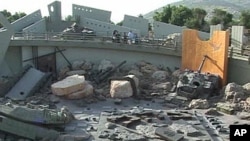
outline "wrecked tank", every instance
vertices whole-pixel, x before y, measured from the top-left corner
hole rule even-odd
[[[24,138],[30,139],[35,141],[44,140],[44,139],[49,140],[56,140],[60,134],[58,131],[52,129],[48,129],[44,127],[42,127],[27,123],[16,120],[2,116],[0,116],[0,131],[3,131],[4,133],[8,133],[12,136]]]
[[[219,75],[208,73],[201,73],[201,70],[205,62],[205,60],[209,57],[206,55],[204,55],[204,57],[197,71],[189,70],[190,69],[185,69],[180,76],[179,80],[177,83],[177,94],[181,96],[184,96],[190,99],[197,98],[206,98],[212,95],[219,87],[219,79],[220,81]]]
[[[20,121],[28,123],[46,125],[60,125],[68,123],[73,120],[73,115],[65,108],[60,109],[62,110],[56,110],[50,109],[40,106],[35,106],[30,104],[27,106],[19,106],[8,103],[4,105],[0,105],[0,115]]]

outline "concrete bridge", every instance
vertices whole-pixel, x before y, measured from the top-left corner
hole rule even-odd
[[[103,59],[108,59],[117,64],[125,60],[127,61],[126,65],[129,66],[140,60],[144,60],[153,64],[171,68],[172,69],[181,67],[181,43],[173,42],[168,42],[166,45],[166,40],[158,39],[149,39],[143,40],[138,44],[134,44],[130,45],[122,43],[112,43],[110,36],[113,29],[128,30],[128,27],[122,27],[108,23],[104,21],[89,19],[91,17],[79,17],[83,18],[82,22],[87,22],[82,24],[84,24],[95,27],[100,31],[104,31],[109,33],[102,32],[97,36],[89,39],[83,38],[63,39],[58,36],[58,32],[72,24],[72,22],[61,21],[60,16],[60,3],[56,2],[48,6],[48,8],[55,5],[59,6],[56,13],[50,12],[50,19],[43,19],[39,10],[11,24],[0,13],[0,18],[1,24],[5,27],[0,30],[0,42],[1,46],[0,51],[0,76],[12,76],[20,71],[25,65],[30,64],[38,68],[45,67],[49,67],[56,71],[62,67],[68,65],[74,61],[84,59],[98,64]],[[234,31],[232,33],[232,43],[233,45],[229,51],[228,82],[235,82],[241,84],[243,84],[250,81],[250,76],[246,74],[250,71],[249,59],[248,55],[242,55],[242,43],[243,27],[233,27]],[[173,33],[181,33],[184,28],[179,28],[173,25],[167,25],[162,23],[156,22],[155,32],[158,32],[159,37]],[[137,32],[147,29],[148,24],[146,20],[139,19],[135,17],[125,16],[125,21],[138,21],[138,24],[132,28]],[[75,8],[73,12],[76,16],[82,12]],[[93,12],[88,14],[93,14],[96,16],[104,11],[96,10],[97,14]],[[207,34],[201,33],[201,37],[207,38]],[[141,29],[141,22],[145,23],[143,29]],[[111,13],[107,11],[106,15],[109,17]],[[214,30],[221,30],[216,27],[211,32]]]
[[[52,36],[52,33],[40,34],[40,36],[20,36],[20,34],[14,34],[11,39],[9,45],[8,49],[5,56],[4,62],[1,68],[1,75],[11,75],[16,73],[21,70],[21,68],[28,64],[40,68],[46,64],[47,64],[56,71],[64,66],[68,65],[74,61],[79,60],[85,60],[90,61],[94,63],[99,63],[101,60],[106,59],[110,60],[116,64],[126,60],[127,62],[125,66],[130,66],[139,61],[144,60],[153,64],[168,67],[173,70],[175,67],[180,68],[181,62],[181,46],[171,43],[163,46],[162,41],[157,40],[145,41],[138,44],[132,44],[132,45],[121,43],[112,43],[110,37],[100,36],[85,40],[81,40],[77,39],[73,40],[67,40]],[[247,58],[243,56],[239,56],[237,57],[231,53],[229,53],[229,67],[228,82],[236,82],[240,84],[243,84],[250,81],[247,74],[250,69]],[[51,61],[51,55],[53,56]]]

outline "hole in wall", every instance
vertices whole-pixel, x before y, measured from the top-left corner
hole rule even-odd
[[[50,8],[51,13],[52,12],[54,12],[54,7],[52,5]]]

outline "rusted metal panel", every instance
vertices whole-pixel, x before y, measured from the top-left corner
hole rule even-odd
[[[206,73],[206,72],[219,75],[222,81],[221,81],[220,85],[224,86],[227,82],[227,76],[228,56],[229,36],[229,32],[227,31],[214,31],[213,33],[213,37],[209,39],[211,40],[205,41],[203,41],[199,39],[198,35],[198,31],[194,30],[184,30],[183,32],[182,63],[182,69],[198,70],[200,63],[204,56],[205,55],[207,55],[209,59],[205,62],[201,71],[202,73]]]

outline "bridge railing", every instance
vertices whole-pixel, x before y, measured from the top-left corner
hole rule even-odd
[[[43,33],[33,32],[18,32],[13,35],[12,40],[42,40],[61,41],[61,40],[68,41],[86,41],[105,42],[110,42],[122,44],[127,44],[127,39],[121,36],[119,40],[113,40],[109,33],[104,33],[106,32],[96,34],[94,33],[74,33],[54,32],[47,32]],[[170,40],[165,38],[137,38],[133,44],[140,45],[155,47],[161,47],[174,49],[176,50],[181,48],[181,44],[180,43],[176,43],[174,40]]]

